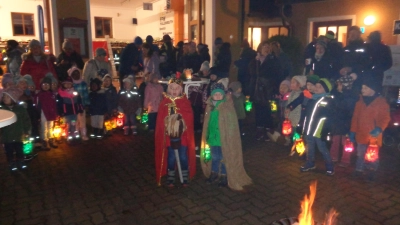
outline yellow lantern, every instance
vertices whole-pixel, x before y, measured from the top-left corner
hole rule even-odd
[[[54,127],[52,132],[54,137],[57,138],[59,138],[61,136],[62,132],[62,128],[60,126],[56,126]]]
[[[113,130],[112,129],[112,125],[110,121],[111,120],[106,120],[108,121],[105,121],[104,125],[107,131]]]
[[[294,141],[293,148],[292,146],[292,151],[296,150],[297,153],[301,156],[303,153],[304,155],[305,149],[305,145],[303,140],[302,137]]]

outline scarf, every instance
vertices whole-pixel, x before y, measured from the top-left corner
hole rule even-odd
[[[362,96],[364,102],[367,106],[376,99],[379,95],[376,93],[372,96]]]
[[[313,94],[312,97],[313,100],[317,100],[328,95],[328,93],[321,93],[319,94]]]

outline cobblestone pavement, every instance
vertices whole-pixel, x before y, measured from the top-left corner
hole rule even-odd
[[[206,184],[199,165],[197,175],[187,188],[176,187],[172,189],[157,186],[155,182],[153,143],[152,134],[144,131],[137,136],[125,136],[119,131],[111,137],[100,140],[91,140],[77,146],[69,146],[65,144],[48,152],[39,152],[38,157],[33,160],[26,171],[12,173],[7,170],[4,153],[0,155],[0,180],[0,225],[44,224],[48,225],[97,224],[113,224],[117,225],[142,224],[268,224],[281,218],[297,216],[300,211],[300,202],[308,191],[310,183],[314,180],[318,180],[316,200],[313,209],[316,221],[320,221],[332,206],[339,212],[339,224],[360,224],[369,225],[380,224],[395,225],[400,224],[399,151],[391,149],[383,149],[381,155],[381,165],[375,181],[370,183],[361,178],[355,179],[350,176],[354,166],[344,169],[336,166],[336,175],[332,177],[324,175],[324,166],[321,158],[317,152],[318,169],[314,172],[299,173],[299,167],[304,161],[297,156],[288,157],[289,148],[268,142],[257,142],[249,136],[244,138],[244,162],[246,170],[255,183],[243,192],[237,192]]]

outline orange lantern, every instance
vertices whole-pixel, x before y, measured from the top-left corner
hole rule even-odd
[[[370,143],[366,151],[365,158],[366,161],[370,162],[374,162],[379,159],[379,146],[377,144],[377,139],[375,138],[371,138],[370,141]]]
[[[123,113],[119,113],[116,120],[116,124],[118,127],[122,127],[124,123],[124,115]]]
[[[286,136],[289,136],[292,132],[292,128],[291,121],[287,118],[286,118],[282,125],[282,134]]]
[[[354,146],[352,142],[351,142],[349,137],[346,137],[344,148],[345,152],[353,152],[354,148]]]
[[[112,128],[111,120],[108,120],[104,122],[104,126],[108,132],[109,131],[113,129]]]

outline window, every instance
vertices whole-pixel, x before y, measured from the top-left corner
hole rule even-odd
[[[278,35],[288,36],[288,29],[286,27],[278,26],[276,27],[269,27],[268,30],[268,38],[272,38],[270,37]]]
[[[24,35],[29,36],[33,36],[35,35],[34,28],[34,16],[33,14],[21,13],[11,13],[12,20],[13,34],[15,36],[19,36]]]
[[[347,32],[348,28],[352,25],[352,20],[339,20],[335,21],[317,22],[314,22],[313,27],[313,37],[316,38],[320,36],[320,35],[324,35],[329,31],[333,31],[338,42],[342,42],[343,46],[346,46],[347,36]]]
[[[249,39],[249,43],[252,48],[257,51],[257,49],[260,43],[261,43],[262,33],[262,28],[260,27],[249,27],[248,30],[248,37],[250,37]]]
[[[205,39],[205,30],[204,26],[205,22],[205,0],[188,0],[188,13],[189,19],[188,23],[189,27],[189,41],[193,41],[197,43],[201,43],[206,40]]]
[[[112,18],[99,17],[95,17],[95,37],[98,38],[105,38],[106,35],[109,35],[110,38],[113,38],[112,31]]]

